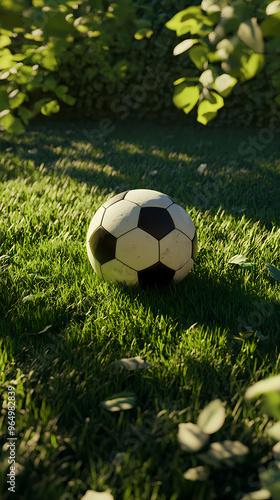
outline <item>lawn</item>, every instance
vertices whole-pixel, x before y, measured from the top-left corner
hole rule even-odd
[[[260,130],[226,129],[147,123],[116,123],[113,131],[97,143],[91,144],[89,138],[96,124],[89,122],[48,121],[36,121],[16,140],[1,134],[0,171],[0,335],[1,386],[3,393],[0,440],[3,451],[0,466],[2,499],[17,498],[24,500],[80,500],[87,490],[110,491],[115,500],[178,500],[241,499],[242,495],[266,487],[265,474],[272,468],[272,448],[277,441],[268,435],[273,419],[259,401],[247,401],[245,391],[257,381],[280,373],[279,339],[280,331],[279,283],[270,273],[266,263],[279,268],[280,214],[280,150],[278,137],[274,134],[265,146],[259,139]],[[121,191],[147,187],[166,193],[188,210],[198,232],[198,253],[195,265],[185,281],[160,290],[143,290],[103,282],[94,273],[87,258],[85,241],[89,223],[95,211],[108,198]],[[213,400],[220,400],[226,413],[225,421],[200,453],[185,452],[181,447],[177,437],[179,423],[196,422],[203,409]],[[9,385],[16,388],[16,495],[8,492],[7,403]],[[241,460],[209,460],[209,442],[239,441],[250,450]],[[112,412],[101,403],[113,395],[129,391],[132,409]],[[115,361],[138,356],[146,361],[145,369],[128,370]],[[205,476],[195,481],[184,477],[184,472],[202,465]],[[238,253],[247,257],[247,267],[228,263]]]

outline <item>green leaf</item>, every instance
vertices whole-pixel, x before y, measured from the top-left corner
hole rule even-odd
[[[217,91],[223,97],[225,97],[229,95],[233,87],[237,84],[238,80],[230,75],[229,75],[225,73],[216,78],[213,84],[213,89]]]
[[[17,75],[17,82],[20,86],[21,84],[26,85],[33,75],[33,71],[32,67],[24,64],[19,68]]]
[[[87,490],[85,494],[81,499],[82,500],[114,500],[114,498],[109,491],[103,492],[99,492],[92,490]]]
[[[23,103],[26,98],[27,97],[25,93],[19,91],[19,89],[16,89],[10,93],[9,96],[9,100],[10,108],[13,109],[17,108]]]
[[[222,22],[219,22],[213,31],[209,33],[208,38],[211,44],[215,45],[223,39],[226,35],[225,29]]]
[[[280,281],[280,270],[278,269],[274,266],[270,264],[266,264],[266,267],[269,271],[271,275],[275,280]]]
[[[222,60],[228,59],[229,57],[235,49],[236,45],[236,38],[229,39],[225,38],[218,43],[216,47],[217,51],[216,53],[218,58]]]
[[[115,363],[117,365],[125,368],[130,371],[133,371],[139,369],[145,369],[149,368],[153,365],[152,364],[147,362],[139,356],[135,357],[129,358],[123,358],[119,360]]]
[[[208,404],[202,411],[198,417],[197,424],[204,433],[208,434],[212,434],[218,431],[223,425],[226,417],[225,410],[224,406],[220,399],[215,399]]]
[[[261,489],[242,495],[241,500],[271,500],[271,496],[269,491],[267,489],[261,488]]]
[[[241,254],[236,254],[227,262],[230,264],[234,264],[239,265],[245,262],[247,262],[247,257]]]
[[[278,392],[269,392],[264,395],[263,400],[263,409],[264,413],[270,416],[276,420],[280,420],[280,393]]]
[[[64,85],[58,85],[54,91],[57,96],[58,97],[64,102],[70,105],[73,105],[76,101],[77,100],[73,97],[67,94],[68,90],[68,87]]]
[[[25,303],[32,302],[36,300],[36,294],[30,294],[22,298],[22,302]]]
[[[280,30],[280,12],[276,12],[276,13],[271,15],[266,19],[262,22],[260,26],[262,31],[263,36],[279,36]]]
[[[0,126],[4,127],[4,128],[8,133],[13,134],[18,134],[24,131],[24,127],[20,119],[15,117],[10,111],[11,110],[6,110],[0,113]]]
[[[1,49],[11,44],[11,40],[9,36],[5,35],[1,35],[0,38],[0,49]]]
[[[34,333],[30,333],[30,335],[34,335],[35,336],[40,334],[45,333],[51,328],[52,328],[52,325],[47,325],[44,329],[38,332]]]
[[[5,48],[1,50],[0,66],[0,70],[7,69],[9,69],[14,66],[15,62],[15,60],[14,56],[9,49]]]
[[[58,104],[57,100],[52,100],[42,106],[41,109],[41,113],[47,116],[48,116],[51,114],[59,112],[60,108],[59,104]]]
[[[177,44],[179,45],[176,45],[173,51],[173,55],[177,56],[178,55],[186,51],[199,41],[198,39],[187,39]]]
[[[199,82],[205,87],[211,87],[214,81],[214,78],[213,73],[211,69],[209,69],[205,71],[200,75]]]
[[[198,69],[203,70],[204,66],[208,59],[209,47],[205,44],[201,44],[193,47],[189,50],[189,55],[191,59]]]
[[[272,451],[272,452],[274,460],[275,460],[279,461],[280,459],[280,441],[279,441],[273,446]]]
[[[4,126],[3,127],[7,126],[13,121],[14,117],[9,108],[2,110],[0,114],[0,126]]]
[[[189,86],[185,83],[181,83],[175,86],[173,97],[173,102],[178,109],[183,109],[186,114],[192,110],[196,104],[199,98],[200,93],[199,86]]]
[[[219,0],[202,0],[201,5],[201,7],[204,11],[209,12],[220,12],[221,8],[220,9],[220,4]]]
[[[204,463],[219,468],[222,467],[232,467],[243,462],[249,452],[249,448],[239,441],[224,440],[224,441],[211,443],[209,449],[206,453],[197,455]]]
[[[189,19],[183,23],[177,31],[177,36],[182,36],[188,33],[193,34],[200,34],[201,22],[200,22],[196,19]]]
[[[259,381],[247,389],[246,393],[245,394],[245,399],[251,400],[256,398],[263,394],[265,394],[269,392],[280,392],[280,375],[276,375]]]
[[[54,70],[58,69],[58,64],[56,58],[53,54],[49,53],[49,54],[43,57],[41,63],[44,68],[51,71],[56,71]]]
[[[61,99],[63,100],[65,97],[68,91],[68,86],[64,85],[58,85],[55,90],[56,95]]]
[[[137,398],[135,393],[133,392],[129,392],[125,391],[120,393],[114,394],[103,401],[100,404],[103,408],[111,412],[114,412],[131,409],[135,407],[137,403]]]
[[[269,16],[274,14],[280,11],[280,0],[276,0],[267,5],[266,10],[266,14]]]
[[[197,77],[182,77],[184,78],[180,78],[173,82],[173,84],[174,86],[184,82],[189,82],[193,83],[194,82],[198,83],[199,82],[199,78]]]
[[[240,70],[240,73],[242,77],[242,81],[248,80],[253,78],[259,72],[263,69],[265,60],[263,55],[261,54],[253,53],[247,60],[246,56],[241,58],[241,62],[242,66]]]
[[[56,88],[52,83],[53,87],[53,91],[57,96],[60,99],[67,104],[71,105],[75,103],[76,101],[77,100],[73,97],[67,94],[68,90],[68,89],[67,85],[58,85]]]
[[[176,30],[177,36],[181,36],[187,33],[194,34],[198,34],[203,36],[209,33],[212,29],[207,28],[207,26],[213,26],[213,21],[209,15],[208,16],[204,15],[200,6],[191,6],[178,13],[169,21],[165,25],[169,30]]]
[[[202,12],[200,6],[193,6],[185,9],[181,11],[174,15],[172,19],[168,21],[165,25],[168,29],[172,30],[177,31],[177,35],[179,36],[178,31],[176,30],[180,30],[182,24],[190,19],[202,18],[201,17]]]
[[[277,423],[271,426],[273,427],[269,427],[268,431],[267,429],[267,434],[273,439],[275,439],[275,441],[280,441],[280,422],[275,422]]]
[[[195,453],[199,451],[207,444],[209,440],[209,436],[201,430],[199,426],[190,422],[188,423],[179,423],[178,429],[177,440],[181,449],[186,452],[191,453]]]
[[[203,482],[207,480],[210,474],[208,469],[204,466],[196,466],[198,467],[188,469],[183,475],[183,476],[186,480],[193,481],[203,481]]]
[[[254,339],[258,339],[261,341],[265,341],[267,337],[261,334],[261,332],[255,328],[250,326],[246,326],[244,332],[239,332],[239,334],[237,336],[233,337],[237,340],[245,341],[246,340],[249,338]]]
[[[197,121],[205,125],[212,119],[217,115],[217,110],[224,106],[224,101],[222,97],[216,93],[210,90],[210,94],[211,100],[205,99],[199,104],[197,111]]]
[[[257,53],[264,53],[264,43],[263,38],[262,31],[257,22],[257,18],[251,18],[250,20],[241,23],[237,31],[237,34],[239,37],[246,45]]]
[[[66,104],[70,105],[74,105],[76,101],[76,97],[75,99],[74,97],[69,95],[65,95],[63,100]]]
[[[144,38],[150,38],[152,36],[153,32],[151,29],[145,28],[141,28],[141,29],[137,31],[134,35],[134,38],[138,40],[142,40]]]

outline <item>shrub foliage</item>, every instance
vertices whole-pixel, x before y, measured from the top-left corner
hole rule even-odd
[[[102,0],[77,0],[71,1],[61,0],[3,0],[0,9],[1,28],[0,43],[1,56],[0,69],[0,102],[1,108],[0,125],[10,132],[20,132],[32,117],[39,112],[48,115],[58,112],[61,104],[74,105],[85,94],[102,94],[104,78],[112,84],[121,81],[126,71],[129,62],[121,55],[134,36],[140,38],[150,36],[152,32],[147,27],[149,23],[137,15],[138,7],[129,0],[118,0],[118,4],[111,4]],[[69,84],[77,75],[75,92],[69,92]],[[117,50],[120,55],[116,61],[111,55],[111,50]],[[85,75],[86,79],[80,76]]]
[[[273,103],[280,105],[280,64],[279,59],[280,35],[280,9],[278,0],[268,4],[263,0],[251,2],[207,0],[193,2],[180,0],[119,0],[115,3],[101,0],[1,0],[0,12],[0,126],[13,133],[22,131],[31,118],[39,113],[46,115],[73,108],[73,114],[94,118],[111,114],[123,120],[130,115],[141,117],[177,118],[183,115],[172,103],[172,80],[175,84],[173,103],[187,114],[197,105],[197,120],[205,124],[217,115],[217,109],[225,108],[218,114],[223,122],[239,119],[239,124],[261,124],[269,117]]]
[[[182,77],[174,82],[175,87],[173,99],[174,104],[188,114],[198,103],[197,112],[197,120],[205,125],[217,115],[217,111],[224,106],[224,100],[237,83],[243,83],[254,78],[266,67],[266,73],[270,75],[269,81],[275,92],[275,102],[280,105],[280,63],[279,58],[280,24],[280,1],[274,1],[266,6],[264,11],[265,2],[259,1],[252,3],[235,0],[229,5],[225,0],[202,0],[201,5],[189,7],[176,14],[166,25],[169,29],[174,30],[179,37],[188,34],[192,37],[182,40],[173,50],[175,57],[187,51],[190,58],[201,74],[195,78]]]

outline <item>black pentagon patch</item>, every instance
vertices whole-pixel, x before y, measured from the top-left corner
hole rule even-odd
[[[173,220],[171,216],[168,211],[164,208],[158,207],[142,207],[140,212],[138,226],[140,228],[147,232],[159,240],[165,236],[169,233],[175,228]]]
[[[116,244],[117,239],[111,234],[103,228],[99,227],[91,236],[89,240],[89,245],[93,255],[96,258],[100,265],[102,265],[111,260],[115,258],[115,254]]]
[[[194,261],[197,255],[197,248],[198,244],[197,239],[197,234],[196,231],[192,242],[192,258]]]
[[[103,205],[104,208],[106,209],[113,204],[119,201],[124,199],[125,195],[129,192],[128,191],[124,191],[124,192],[118,194],[106,201]]]
[[[162,263],[158,263],[142,271],[138,271],[138,278],[140,286],[145,289],[157,286],[158,287],[167,286],[172,280],[174,276],[175,272],[163,264]]]

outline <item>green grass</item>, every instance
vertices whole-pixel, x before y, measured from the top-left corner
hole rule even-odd
[[[265,433],[270,420],[258,405],[244,401],[245,390],[258,380],[279,373],[279,340],[280,330],[279,285],[264,266],[269,263],[279,268],[279,177],[280,171],[279,146],[277,137],[252,158],[245,158],[237,151],[240,144],[259,131],[206,129],[118,123],[113,132],[95,148],[90,145],[84,132],[97,126],[91,123],[67,124],[59,121],[36,122],[15,141],[1,134],[0,173],[2,181],[0,187],[0,285],[1,381],[4,403],[1,415],[1,447],[7,442],[7,387],[13,383],[16,388],[16,458],[20,466],[16,484],[21,500],[80,500],[88,489],[103,491],[110,489],[115,500],[234,499],[261,486],[258,475],[259,467],[269,466],[273,441]],[[96,209],[113,193],[136,188],[151,188],[167,193],[188,210],[197,228],[199,245],[196,264],[185,281],[161,290],[129,289],[104,282],[95,276],[87,258],[85,244],[87,228]],[[244,464],[219,470],[209,465],[209,480],[193,482],[182,478],[187,469],[203,463],[198,455],[183,453],[177,442],[178,423],[195,422],[202,409],[216,397],[225,403],[226,422],[210,441],[239,440],[251,450]],[[131,391],[137,394],[137,406],[131,410],[111,413],[99,406],[104,399],[122,391]],[[127,371],[114,364],[119,358],[140,356],[154,365],[148,370]],[[9,499],[6,481],[8,451],[4,451],[0,465],[2,499]],[[243,254],[257,266],[246,269],[227,263],[236,254]],[[261,341],[254,335],[243,341],[235,338],[249,326],[266,337]],[[197,169],[202,162],[208,165],[201,175]]]

